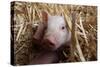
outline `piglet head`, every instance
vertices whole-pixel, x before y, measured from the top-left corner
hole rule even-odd
[[[71,34],[68,30],[66,26],[66,24],[63,16],[52,16],[48,15],[47,28],[45,31],[45,33],[43,38],[43,42],[44,44],[42,45],[48,47],[46,48],[52,50],[56,50],[61,46],[68,42],[68,40],[69,42],[71,38]]]
[[[51,16],[49,15],[45,12],[42,13],[43,17],[44,21],[45,19],[45,24],[42,23],[39,27],[40,29],[39,31],[38,29],[35,35],[37,35],[37,37],[41,39],[41,46],[42,46],[47,49],[52,50],[56,50],[63,45],[69,41],[70,41],[71,37],[71,34],[68,30],[66,26],[66,24],[63,16]]]

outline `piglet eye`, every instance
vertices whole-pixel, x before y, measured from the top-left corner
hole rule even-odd
[[[63,30],[66,28],[63,26],[62,29]]]

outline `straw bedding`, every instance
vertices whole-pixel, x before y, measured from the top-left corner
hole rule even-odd
[[[38,23],[40,23],[42,19],[41,18],[41,11],[46,11],[48,14],[53,15],[64,15],[66,23],[67,24],[70,31],[72,31],[72,34],[75,34],[71,37],[73,38],[72,40],[71,49],[64,49],[63,53],[66,59],[64,61],[60,60],[58,61],[61,62],[67,62],[84,61],[92,61],[97,60],[97,8],[96,6],[92,6],[74,5],[54,4],[39,3],[21,2],[12,2],[11,5],[11,11],[14,11],[14,17],[10,17],[12,18],[11,23],[11,28],[13,29],[10,31],[14,33],[14,35],[11,34],[11,40],[15,41],[14,42],[14,56],[15,61],[14,61],[16,65],[24,64],[28,64],[29,61],[31,56],[34,56],[34,54],[32,54],[32,50],[33,52],[34,50],[32,46],[35,44],[32,41],[32,37],[35,31],[36,31],[36,27],[38,26]],[[72,18],[73,18],[71,14],[74,12],[76,16],[76,18],[74,20],[75,23],[72,22]],[[73,29],[73,25],[74,27],[74,32]]]

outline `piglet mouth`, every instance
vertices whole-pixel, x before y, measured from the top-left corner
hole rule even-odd
[[[56,47],[54,43],[53,43],[47,39],[44,39],[42,43],[44,48],[48,49],[49,50],[55,50]]]

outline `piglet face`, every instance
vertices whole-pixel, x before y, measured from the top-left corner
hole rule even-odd
[[[43,40],[44,45],[42,46],[47,46],[45,47],[52,50],[56,50],[57,49],[61,46],[69,41],[71,37],[71,33],[67,30],[65,21],[63,16],[48,16],[47,27],[47,28],[44,35]]]

